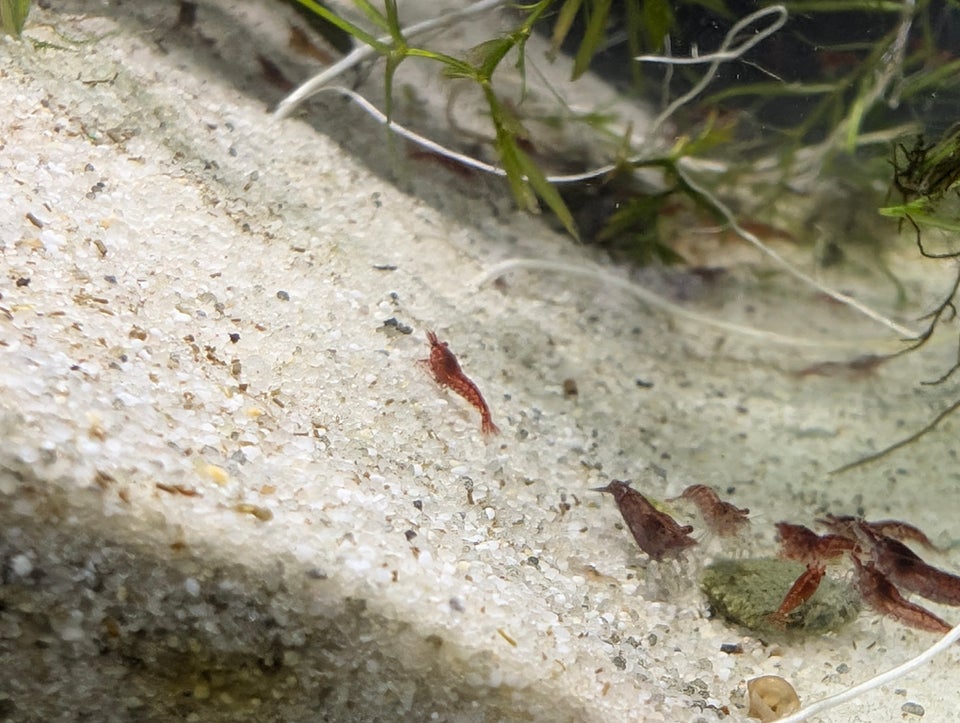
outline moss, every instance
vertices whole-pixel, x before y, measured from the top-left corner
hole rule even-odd
[[[807,635],[835,631],[856,617],[861,607],[857,591],[847,582],[825,577],[812,597],[788,615],[785,626],[772,620],[771,615],[779,606],[790,587],[805,569],[801,563],[770,558],[756,558],[741,560],[720,560],[708,566],[704,571],[701,586],[715,614],[731,622],[747,628],[753,632],[766,635],[789,634]]]

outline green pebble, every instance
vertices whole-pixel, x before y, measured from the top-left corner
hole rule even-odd
[[[789,589],[806,568],[799,562],[770,558],[756,558],[740,560],[729,559],[716,561],[704,569],[701,586],[715,614],[733,623],[741,625],[756,633],[771,635],[790,633],[802,636],[815,635],[837,630],[857,616],[860,609],[860,596],[850,583],[825,576],[812,597],[789,614],[785,626],[771,622],[770,615],[777,610]]]

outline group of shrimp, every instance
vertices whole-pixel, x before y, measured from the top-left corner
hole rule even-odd
[[[657,509],[646,497],[625,482],[614,480],[607,485],[593,490],[611,494],[639,547],[658,563],[666,557],[676,557],[685,549],[698,543],[690,535],[694,528],[689,525],[680,525],[667,513]],[[723,536],[736,535],[748,522],[749,510],[739,508],[719,498],[715,491],[704,485],[692,485],[685,489],[680,498],[689,499],[697,506],[709,528],[717,534]]]
[[[867,605],[883,615],[889,616],[910,627],[943,634],[952,627],[930,611],[904,598],[901,589],[937,603],[960,606],[960,577],[931,566],[906,545],[908,541],[931,550],[937,549],[920,530],[907,523],[891,520],[869,522],[860,517],[829,515],[817,521],[829,531],[821,536],[803,525],[781,522],[776,525],[783,558],[801,562],[807,567],[788,590],[777,610],[771,612],[771,619],[785,624],[790,614],[813,596],[825,575],[827,563],[848,555],[854,566],[856,587]],[[670,515],[658,509],[642,494],[625,482],[614,480],[607,485],[594,490],[612,495],[637,545],[655,561],[677,556],[698,543],[691,535],[692,525],[681,525]],[[429,331],[430,355],[421,361],[430,371],[438,384],[457,393],[480,412],[481,430],[485,435],[499,433],[488,405],[476,384],[464,373],[456,356],[434,332]],[[749,512],[721,499],[715,491],[706,485],[696,484],[686,488],[679,497],[694,503],[709,530],[719,536],[728,537],[738,534],[749,522]]]
[[[855,585],[866,604],[877,612],[916,629],[944,634],[952,627],[931,612],[905,598],[901,590],[938,603],[960,606],[960,577],[927,564],[905,542],[912,542],[932,551],[937,549],[925,534],[908,523],[892,520],[870,522],[860,517],[829,515],[819,521],[829,532],[821,536],[803,525],[781,522],[776,525],[783,558],[801,562],[807,567],[786,593],[778,609],[770,612],[770,618],[785,625],[789,614],[812,597],[824,576],[827,563],[849,555],[855,570]],[[669,514],[658,509],[642,494],[624,482],[616,480],[595,490],[612,494],[625,521],[639,547],[656,561],[677,556],[698,542],[690,536],[693,526],[679,524]],[[679,498],[694,502],[709,530],[720,536],[737,535],[749,522],[748,509],[741,509],[721,499],[714,490],[704,485],[693,485],[686,488]]]
[[[930,550],[938,550],[925,534],[911,524],[893,520],[870,522],[860,517],[828,515],[816,521],[828,530],[827,534],[820,535],[803,526],[782,522],[777,524],[782,556],[806,564],[806,569],[789,590],[775,616],[784,616],[808,600],[816,590],[829,562],[847,556],[852,560],[855,572],[855,585],[866,604],[881,614],[891,617],[908,626],[943,635],[953,627],[925,608],[906,599],[901,591],[915,594],[930,601],[960,607],[960,577],[944,571],[927,563],[905,543],[911,542]]]

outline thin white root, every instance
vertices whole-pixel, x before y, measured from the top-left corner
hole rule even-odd
[[[393,133],[410,141],[422,148],[455,161],[465,166],[498,176],[506,176],[506,170],[484,162],[446,147],[427,138],[415,132],[388,118],[383,112],[363,96],[356,92],[347,88],[339,86],[327,86],[316,89],[315,93],[330,92],[339,94],[350,99],[375,120]]]
[[[851,297],[828,287],[795,266],[775,250],[763,243],[756,235],[740,226],[731,210],[710,192],[692,180],[685,170],[682,158],[674,168],[682,181],[694,191],[708,199],[735,233],[774,261],[797,279],[809,285],[838,302],[844,304],[895,332],[903,339],[917,338],[919,333],[901,325]]]
[[[423,148],[472,168],[494,175],[505,177],[507,172],[501,167],[493,165],[446,147],[423,136],[388,118],[383,112],[361,94],[342,86],[325,85],[311,89],[310,96],[325,92],[335,93],[350,99],[372,118],[392,132]],[[598,177],[615,170],[613,163],[584,172],[575,174],[547,176],[547,181],[554,184],[574,183]]]
[[[654,55],[640,55],[633,59],[637,61],[673,65],[691,65],[709,63],[717,63],[740,58],[745,52],[783,26],[787,18],[786,8],[782,5],[776,5],[764,9],[744,17],[731,28],[717,52],[701,56],[695,53],[688,58]],[[753,36],[735,49],[730,50],[729,47],[737,33],[754,22],[770,14],[775,14],[779,16],[772,25]]]
[[[807,720],[812,716],[838,706],[863,694],[900,678],[915,670],[949,647],[960,639],[960,625],[957,625],[945,635],[942,639],[914,658],[894,668],[834,695],[828,697],[814,703],[787,717],[780,719],[779,723],[799,723]]]
[[[355,49],[331,66],[299,86],[279,103],[273,114],[274,118],[281,119],[289,115],[299,105],[337,77],[359,63],[376,54],[376,50],[370,46],[365,45]],[[435,29],[449,26],[474,15],[482,13],[504,4],[507,0],[479,0],[468,7],[414,24],[402,30],[403,37],[408,40],[416,36]],[[394,40],[389,34],[377,39],[384,44],[390,44]]]
[[[525,270],[583,276],[605,286],[624,290],[642,302],[676,317],[704,326],[739,335],[777,344],[794,347],[843,349],[864,353],[867,346],[883,347],[883,351],[890,352],[903,346],[888,338],[834,340],[800,337],[738,324],[691,311],[634,282],[600,268],[563,262],[528,259],[510,259],[495,264],[476,277],[472,282],[473,287],[479,288],[510,271]]]
[[[709,59],[710,66],[705,74],[688,92],[674,100],[670,105],[666,107],[654,121],[648,132],[650,136],[654,135],[664,122],[681,107],[700,94],[714,78],[720,66],[724,62],[742,57],[746,52],[781,28],[786,22],[788,16],[786,8],[782,5],[774,5],[757,11],[746,16],[737,22],[726,35],[717,52],[705,57]],[[766,27],[758,31],[736,48],[731,49],[732,44],[740,32],[769,15],[776,15],[775,19]],[[662,63],[671,63],[674,59],[661,57],[655,61]],[[682,59],[679,64],[686,64],[692,60],[696,62],[704,59]],[[639,56],[636,60],[649,60],[651,56]]]

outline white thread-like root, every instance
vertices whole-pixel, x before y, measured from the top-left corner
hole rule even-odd
[[[455,161],[465,166],[498,176],[506,176],[506,170],[484,162],[446,147],[427,138],[413,131],[390,119],[378,108],[359,93],[341,86],[326,86],[315,90],[315,93],[330,92],[339,94],[350,99],[375,120],[397,135],[410,141],[422,148]]]
[[[635,56],[636,61],[675,65],[689,65],[720,62],[738,59],[748,50],[780,28],[786,20],[787,14],[785,7],[781,5],[769,7],[746,16],[733,26],[717,52],[701,56],[696,54],[688,58],[683,58],[667,56],[647,55]],[[777,14],[778,18],[774,23],[733,50],[728,49],[737,33],[754,22],[770,14]]]
[[[833,299],[853,309],[897,333],[902,338],[916,338],[919,333],[897,323],[855,299],[838,291],[831,289],[798,268],[776,251],[761,241],[756,235],[740,226],[731,210],[706,189],[693,181],[685,171],[682,158],[675,166],[676,173],[689,188],[708,199],[715,209],[720,212],[727,224],[738,236],[752,245],[775,262],[794,277]]]
[[[847,340],[817,339],[788,335],[773,331],[737,324],[689,310],[632,281],[598,267],[563,262],[532,259],[509,259],[493,265],[472,280],[473,288],[479,288],[508,272],[522,270],[584,276],[606,287],[622,289],[646,304],[678,318],[700,325],[726,332],[777,344],[801,348],[828,348],[849,350],[864,354],[866,346],[875,346],[877,351],[892,352],[902,347],[902,343],[886,338]]]
[[[960,639],[960,625],[957,625],[936,643],[914,658],[890,670],[884,672],[862,683],[816,702],[787,717],[780,719],[779,723],[800,723],[815,715],[840,705],[879,687],[890,683],[912,672],[955,643]]]
[[[327,85],[312,89],[310,94],[314,95],[324,92],[331,92],[344,96],[352,101],[377,122],[384,126],[389,130],[423,148],[472,168],[505,178],[507,172],[502,168],[482,161],[444,146],[423,136],[388,118],[383,112],[361,94],[342,86]],[[577,174],[547,176],[547,181],[554,184],[574,183],[602,176],[614,170],[617,166],[610,164]]]
[[[710,67],[701,79],[686,93],[667,106],[654,121],[648,132],[649,137],[654,135],[664,122],[681,107],[700,94],[714,78],[720,66],[724,62],[742,57],[748,50],[780,29],[786,22],[788,16],[786,8],[782,5],[774,5],[757,11],[746,16],[737,22],[726,35],[718,51],[709,56]],[[742,44],[731,50],[730,47],[740,32],[769,15],[776,15],[775,19],[768,26],[757,32]],[[657,62],[671,62],[664,58]],[[640,56],[639,60],[650,56]]]

